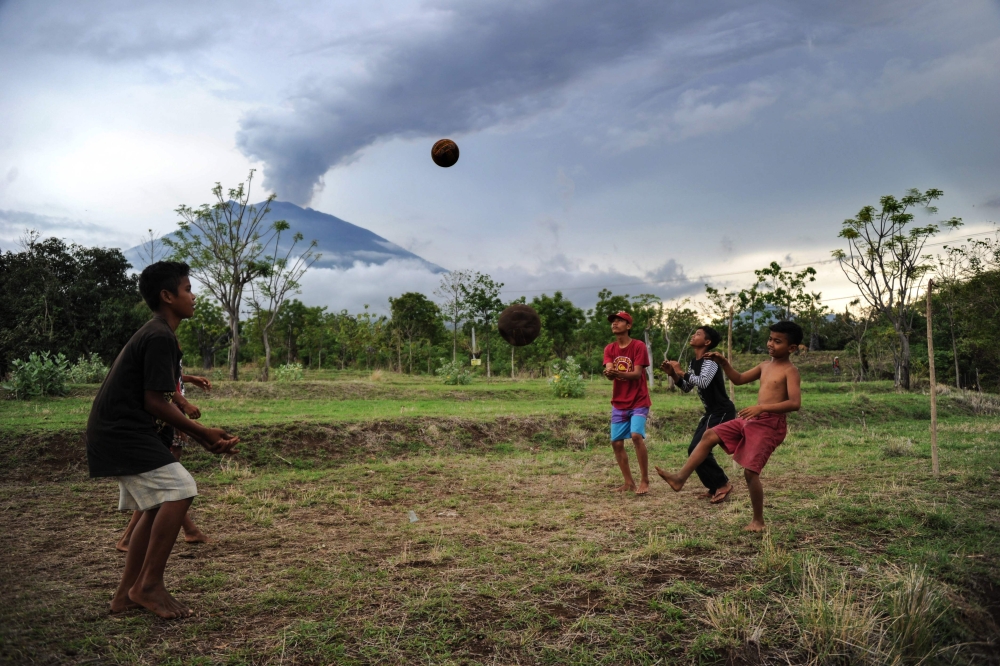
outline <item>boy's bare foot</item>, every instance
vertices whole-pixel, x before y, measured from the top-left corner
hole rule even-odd
[[[634,483],[624,483],[623,485],[612,490],[612,492],[618,493],[627,492],[636,490],[636,487]]]
[[[727,485],[717,490],[711,501],[712,504],[717,504],[722,502],[726,500],[728,496],[733,490],[733,486],[731,483],[727,483]]]
[[[185,532],[184,537],[185,542],[190,543],[207,543],[211,541],[209,537],[199,530],[197,529],[191,532]]]
[[[656,473],[675,491],[679,491],[683,488],[684,482],[676,478],[676,476],[669,474],[660,468],[655,466]]]
[[[640,483],[635,491],[635,495],[646,495],[649,491],[649,485],[648,481],[644,480],[640,482]]]
[[[116,543],[116,550],[120,552],[127,553],[128,549],[129,540],[124,537]]]
[[[765,524],[761,521],[754,520],[744,528],[744,531],[753,532],[762,532],[765,528]]]
[[[131,600],[153,612],[158,616],[165,619],[176,619],[188,617],[193,613],[187,607],[173,598],[162,584],[150,589],[142,590],[134,586],[129,590],[128,595]]]
[[[706,492],[699,493],[694,496],[699,499],[710,499],[714,497],[714,494],[708,491],[704,491]]]
[[[116,594],[110,604],[110,612],[114,614],[123,612],[132,609],[141,607],[140,605],[129,598],[127,594]]]

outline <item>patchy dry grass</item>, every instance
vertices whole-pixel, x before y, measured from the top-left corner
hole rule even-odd
[[[185,461],[200,483],[193,518],[214,540],[201,546],[178,543],[167,570],[168,584],[198,615],[167,623],[140,611],[110,617],[105,608],[124,564],[113,545],[127,518],[115,510],[115,482],[87,480],[80,465],[68,464],[83,453],[70,434],[32,439],[43,453],[31,458],[22,441],[5,441],[0,523],[8,537],[0,559],[6,602],[0,609],[0,659],[8,663],[273,664],[698,664],[997,663],[1000,610],[1000,419],[956,414],[941,420],[942,475],[931,477],[925,422],[875,396],[836,389],[825,398],[844,415],[869,414],[831,426],[826,416],[798,420],[764,473],[768,530],[763,536],[743,533],[750,507],[740,474],[730,501],[717,507],[695,499],[696,483],[677,495],[657,481],[644,499],[607,492],[619,479],[604,433],[604,416],[528,416],[521,418],[428,418],[276,425],[257,432],[239,458],[221,460],[196,452]],[[661,413],[650,436],[651,460],[676,467],[684,458],[693,411],[675,417]],[[907,441],[904,455],[886,454],[889,443]]]

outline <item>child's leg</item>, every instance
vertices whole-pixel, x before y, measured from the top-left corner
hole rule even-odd
[[[642,495],[648,493],[649,488],[648,465],[648,454],[643,435],[636,432],[632,432],[631,437],[634,444],[641,475],[640,483],[635,491],[637,495]]]
[[[211,540],[194,524],[189,512],[185,514],[182,526],[185,542],[190,543],[205,543]]]
[[[137,510],[133,512],[125,531],[116,545],[116,549],[121,552],[127,552],[131,535],[142,514],[143,513]]]
[[[744,473],[748,488],[753,512],[753,520],[744,529],[748,531],[758,532],[764,530],[763,510],[764,494],[762,484],[759,477],[759,473],[744,468]]]
[[[673,490],[680,491],[683,487],[686,481],[698,466],[708,457],[713,447],[720,443],[721,439],[717,436],[713,430],[707,430],[703,437],[679,472],[675,474],[669,474],[658,467],[655,468],[660,477],[670,485]]]
[[[627,453],[625,449],[623,440],[612,441],[612,445],[615,457],[623,476],[624,481],[623,485],[615,489],[615,492],[622,492],[637,489],[631,474]]]
[[[123,586],[127,593],[127,598],[149,609],[161,617],[168,619],[189,616],[190,610],[171,596],[164,586],[163,579],[164,569],[188,508],[192,502],[191,498],[164,503],[156,509],[144,512],[132,535],[125,570],[116,600],[119,599]]]

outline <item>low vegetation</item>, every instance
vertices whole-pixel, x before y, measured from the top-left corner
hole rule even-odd
[[[0,558],[7,601],[0,610],[0,660],[11,663],[261,664],[265,663],[778,664],[998,664],[1000,608],[1000,499],[1000,425],[992,396],[951,391],[939,397],[941,475],[930,475],[927,395],[894,392],[889,384],[805,382],[805,411],[790,418],[790,434],[765,471],[767,533],[758,537],[741,532],[750,512],[742,480],[726,505],[712,506],[693,497],[696,483],[677,495],[657,481],[648,497],[610,494],[618,473],[606,442],[608,385],[586,380],[583,399],[561,400],[545,380],[476,382],[461,387],[389,374],[335,379],[307,374],[304,382],[218,382],[211,396],[192,396],[210,423],[223,423],[245,438],[240,455],[225,461],[191,449],[184,459],[200,483],[193,517],[214,541],[200,546],[178,542],[167,572],[168,584],[198,612],[192,619],[164,623],[141,611],[110,617],[105,608],[123,565],[113,545],[127,518],[115,510],[116,484],[87,478],[80,435],[94,387],[74,387],[67,398],[1,402],[0,523],[11,537]],[[696,396],[655,390],[649,443],[652,462],[668,467],[680,465],[700,408]]]

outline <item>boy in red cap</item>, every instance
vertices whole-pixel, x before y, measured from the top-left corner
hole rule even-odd
[[[638,495],[645,495],[649,490],[648,467],[648,456],[645,444],[645,426],[651,404],[648,388],[643,374],[650,361],[646,346],[640,341],[631,339],[629,333],[634,320],[627,312],[621,311],[608,317],[615,340],[604,349],[605,377],[614,382],[612,400],[611,439],[615,457],[625,481],[615,492],[633,491]],[[637,487],[632,476],[624,443],[625,437],[630,437],[634,444],[642,479]]]

